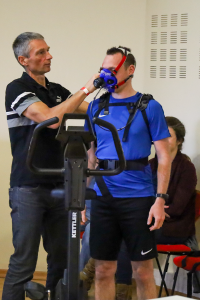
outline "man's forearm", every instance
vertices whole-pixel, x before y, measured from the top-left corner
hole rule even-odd
[[[82,91],[78,91],[71,97],[55,107],[49,108],[49,118],[56,116],[60,119],[59,126],[64,114],[67,113],[74,113],[82,103],[85,99],[87,97],[85,93]],[[86,104],[85,104],[86,106],[88,105]]]
[[[75,111],[75,113],[79,113],[86,114],[89,104],[87,101],[83,101]]]
[[[157,178],[157,193],[164,193],[164,195],[167,191],[170,177],[171,167],[171,160],[170,156],[167,156],[159,160],[158,161]]]

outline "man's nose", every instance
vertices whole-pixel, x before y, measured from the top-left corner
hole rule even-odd
[[[47,55],[47,59],[52,59],[53,57],[48,51]]]

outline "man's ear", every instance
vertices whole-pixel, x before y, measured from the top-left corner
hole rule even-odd
[[[28,62],[28,58],[24,56],[18,56],[18,60],[21,65],[25,67],[29,64],[26,62]]]
[[[135,66],[134,65],[130,65],[129,68],[129,75],[133,75],[135,71]]]

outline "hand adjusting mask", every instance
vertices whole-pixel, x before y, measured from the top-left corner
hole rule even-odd
[[[111,93],[115,91],[115,89],[124,84],[129,78],[133,77],[133,75],[128,76],[127,78],[118,84],[117,83],[117,79],[115,76],[120,68],[124,63],[126,59],[127,55],[127,51],[129,52],[131,51],[127,48],[119,46],[118,48],[120,48],[124,50],[124,54],[121,61],[115,69],[115,70],[111,72],[109,69],[105,69],[103,68],[100,73],[100,77],[94,80],[94,83],[93,83],[96,88],[104,88],[109,92]]]

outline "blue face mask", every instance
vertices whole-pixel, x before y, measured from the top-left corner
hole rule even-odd
[[[103,79],[103,87],[109,91],[107,92],[113,93],[115,89],[115,85],[117,84],[117,79],[113,73],[108,69],[102,69],[100,73],[100,78],[102,82]]]
[[[129,48],[119,46],[118,48],[122,48],[125,52],[120,62],[116,68],[112,72],[108,69],[105,68],[101,69],[100,76],[100,77],[94,80],[94,86],[97,88],[104,88],[109,92],[111,93],[115,91],[115,89],[124,84],[129,78],[133,77],[133,75],[128,76],[126,79],[121,82],[117,84],[117,78],[114,76],[116,75],[118,71],[124,63],[126,59],[127,55],[127,52],[131,52]]]

